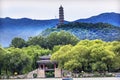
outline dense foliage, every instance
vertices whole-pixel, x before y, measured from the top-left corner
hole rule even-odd
[[[80,71],[91,72],[96,71],[101,72],[110,71],[108,72],[115,71],[120,71],[120,42],[116,41],[110,42],[105,42],[101,40],[81,40],[78,44],[74,46],[70,45],[66,45],[61,47],[55,52],[53,54],[51,59],[53,60],[57,60],[59,64],[59,67],[63,68],[67,70],[69,70],[73,72],[82,72]]]
[[[13,47],[20,48],[28,46],[27,45],[24,39],[16,37],[12,40],[10,47],[11,46],[15,46]]]
[[[10,47],[6,48],[4,48],[0,46],[0,75],[5,75],[3,74],[12,75],[17,72],[17,74],[24,74],[29,72],[37,68],[38,64],[37,66],[36,60],[37,61],[39,56],[52,54],[52,55],[51,59],[54,60],[58,61],[60,67],[63,69],[69,70],[73,72],[80,72],[82,71],[91,72],[95,71],[100,72],[110,71],[108,72],[115,71],[120,71],[120,42],[118,41],[107,42],[100,40],[83,40],[79,41],[76,37],[68,32],[62,31],[58,32],[54,32],[47,36],[43,36],[39,35],[40,36],[30,37],[26,42],[24,39],[20,38],[14,38],[11,43]]]
[[[48,55],[52,53],[52,51],[48,49],[53,49],[53,52],[57,50],[62,46],[67,44],[76,45],[76,44],[79,40],[73,35],[67,32],[63,31],[60,32],[54,32],[49,35],[45,37],[44,36],[40,36],[30,37],[26,42],[24,39],[17,37],[15,37],[12,41],[10,47],[6,48],[4,48],[0,47],[0,75],[6,74],[7,75],[13,75],[16,71],[18,75],[19,74],[23,74],[33,70],[37,68],[38,66],[36,62],[37,61],[39,56],[46,55]],[[53,48],[54,46],[54,50]],[[58,45],[60,46],[57,46]]]
[[[41,33],[43,34],[41,35],[48,35],[52,32],[56,32],[56,31],[58,32],[62,30],[68,31],[69,32],[73,34],[78,37],[78,38],[82,40],[87,39],[93,40],[94,39],[100,39],[105,41],[109,41],[120,40],[120,27],[117,27],[110,24],[104,23],[94,23],[96,24],[90,23],[85,23],[74,22],[70,23],[58,26],[58,28],[53,28],[47,29]]]
[[[51,51],[48,49],[44,49],[39,46],[28,46],[30,47],[18,48],[11,47],[9,48],[5,48],[5,49],[1,47],[0,48],[0,75],[6,74],[7,75],[13,75],[16,71],[17,73],[18,74],[23,74],[33,70],[37,68],[38,67],[36,61],[37,61],[39,56],[51,54]]]
[[[42,35],[39,36],[31,37],[27,40],[29,41],[26,41],[21,38],[14,38],[11,43],[11,46],[13,46],[17,48],[21,48],[27,46],[34,45],[38,45],[42,47],[42,48],[51,49],[56,45],[63,45],[70,44],[74,45],[79,41],[78,38],[68,32],[62,31],[58,32],[54,32],[49,35],[45,37],[46,36],[40,36]]]

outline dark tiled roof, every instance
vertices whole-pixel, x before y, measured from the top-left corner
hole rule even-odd
[[[50,60],[50,57],[52,56],[48,55],[49,56],[46,55],[44,56],[40,56],[39,59],[42,60],[47,60],[45,59]]]
[[[45,64],[54,63],[58,63],[56,61],[46,60],[40,60],[36,62],[39,64]]]

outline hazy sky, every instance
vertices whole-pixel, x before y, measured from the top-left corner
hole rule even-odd
[[[120,0],[0,0],[0,17],[6,17],[17,18],[21,18],[25,17],[35,19],[53,19],[58,18],[58,12],[59,14],[58,10],[60,5],[63,5],[64,9],[65,16],[65,20],[71,21],[76,20],[82,18],[86,18],[91,16],[101,14],[99,13],[109,12],[113,12],[120,13]]]

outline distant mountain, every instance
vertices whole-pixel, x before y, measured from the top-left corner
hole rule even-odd
[[[107,23],[117,26],[119,26],[120,28],[120,14],[119,13],[115,13],[114,12],[110,13],[105,13],[95,16],[93,16],[89,18],[76,20],[75,22],[79,22],[92,23],[96,23],[100,22]]]
[[[33,27],[36,28],[38,27],[42,29],[47,28],[53,27],[58,23],[58,19],[42,20],[37,20],[25,18],[17,19],[13,19],[8,17],[6,18],[0,18],[0,26],[3,28],[9,28],[14,27],[19,28],[17,27],[22,28],[27,28],[35,26]]]
[[[48,28],[52,28],[56,27],[56,26],[58,23],[58,19],[42,20],[38,20],[25,18],[17,19],[13,19],[8,17],[6,18],[0,18],[0,45],[2,45],[4,47],[10,46],[9,45],[11,41],[14,37],[20,37],[25,39],[26,40],[29,38],[27,37],[35,36],[39,34],[43,31]],[[85,19],[80,19],[72,22],[81,22],[94,23],[101,22],[108,23],[113,25],[118,26],[120,27],[120,14],[116,13],[104,13],[97,16],[95,16]],[[68,23],[66,20],[65,23]]]
[[[17,19],[13,19],[6,17],[8,18],[0,18],[0,44],[5,47],[9,46],[9,45],[11,41],[14,37],[20,37],[25,39],[26,40],[29,38],[27,37],[35,36],[39,34],[40,34],[40,32],[48,28],[50,28],[55,27],[58,23],[58,19],[44,20],[34,20],[26,18]]]
[[[46,36],[53,32],[58,32],[62,30],[64,30],[73,34],[78,37],[78,38],[82,40],[87,39],[93,40],[96,39],[100,39],[105,41],[109,41],[120,40],[120,27],[117,27],[110,24],[104,23],[86,23],[72,22],[73,23],[65,24],[63,25],[58,28],[53,28],[47,29],[41,33],[41,35]]]

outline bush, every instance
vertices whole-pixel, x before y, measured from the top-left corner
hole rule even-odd
[[[35,72],[33,75],[33,78],[37,78],[37,74]]]
[[[113,74],[108,73],[104,76],[109,77],[114,77]]]

